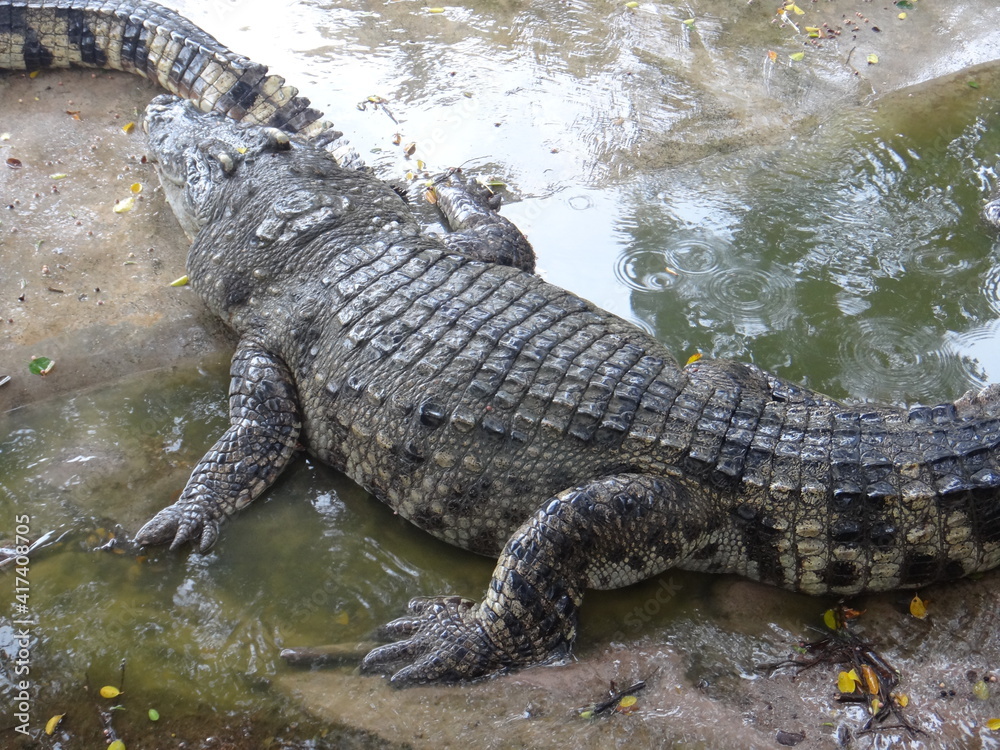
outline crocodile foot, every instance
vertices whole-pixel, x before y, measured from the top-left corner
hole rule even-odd
[[[158,545],[170,542],[170,550],[176,549],[189,541],[193,542],[201,553],[207,553],[219,537],[220,523],[211,503],[196,496],[188,499],[182,498],[173,504],[161,510],[141,528],[134,538],[134,543],[140,546]]]
[[[391,682],[395,687],[438,681],[449,682],[479,678],[503,671],[512,661],[487,635],[478,603],[459,597],[443,597],[415,598],[408,603],[408,615],[386,624],[379,632],[383,637],[400,639],[375,649],[362,660],[362,672],[392,673]]]

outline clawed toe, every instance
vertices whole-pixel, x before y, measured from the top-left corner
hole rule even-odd
[[[391,673],[391,684],[398,686],[439,681],[452,681],[482,677],[502,671],[510,660],[489,638],[479,617],[477,603],[460,597],[415,598],[409,603],[407,615],[391,622],[379,630],[384,637],[399,639],[394,642],[374,649],[362,661],[361,668],[363,672]]]

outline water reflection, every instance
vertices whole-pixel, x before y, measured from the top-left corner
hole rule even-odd
[[[994,239],[977,215],[1000,143],[1000,136],[982,125],[997,106],[984,97],[959,109],[907,122],[859,112],[828,123],[792,148],[762,148],[705,160],[694,166],[648,177],[640,188],[622,194],[634,201],[617,226],[629,239],[615,263],[616,278],[632,292],[632,307],[679,356],[696,349],[717,356],[741,356],[793,379],[840,397],[892,401],[949,399],[1000,374],[957,334],[981,328],[1000,312],[1000,283]]]

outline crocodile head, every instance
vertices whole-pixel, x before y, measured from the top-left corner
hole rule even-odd
[[[191,241],[212,217],[213,212],[220,203],[219,196],[228,181],[245,161],[262,151],[289,148],[289,135],[277,129],[242,125],[217,113],[204,113],[190,102],[173,96],[157,96],[148,106],[143,121],[143,127],[149,137],[150,156],[156,168],[166,197],[175,215]]]

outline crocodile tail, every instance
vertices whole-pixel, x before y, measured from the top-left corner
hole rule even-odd
[[[268,68],[230,50],[216,39],[174,11],[146,0],[0,0],[0,68],[34,71],[46,68],[92,67],[136,73],[152,81],[173,94],[192,100],[201,110],[221,112],[239,121],[274,127],[312,139],[332,127],[314,107],[280,76],[268,73]]]

